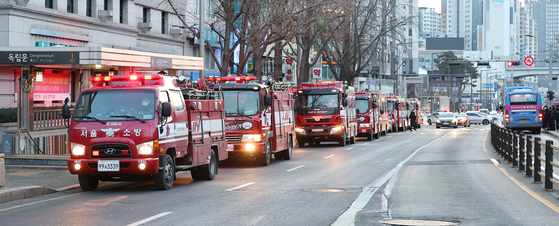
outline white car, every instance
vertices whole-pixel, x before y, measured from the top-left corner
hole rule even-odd
[[[471,125],[472,124],[480,124],[487,125],[491,123],[493,121],[491,117],[485,116],[478,112],[472,111],[467,111],[466,114],[467,115],[469,116]]]

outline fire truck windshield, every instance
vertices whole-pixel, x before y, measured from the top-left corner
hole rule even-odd
[[[225,113],[226,116],[245,116],[256,115],[259,111],[259,106],[260,100],[258,91],[231,90],[223,91],[224,95],[224,99]]]
[[[82,93],[76,106],[75,112],[73,116],[73,121],[100,121],[98,120],[109,121],[137,120],[141,121],[155,119],[155,95],[154,91],[144,90],[99,90],[97,91],[87,91]]]
[[[394,102],[389,101],[388,104],[388,109],[392,110],[396,110],[394,108]]]
[[[369,105],[368,107],[369,101],[370,100],[363,99],[359,99],[357,100],[356,101],[356,113],[358,114],[367,113],[369,110]]]
[[[299,102],[300,106],[299,110],[299,114],[307,115],[316,114],[334,114],[338,111],[340,106],[337,94],[315,94],[317,95],[310,94],[302,95]]]

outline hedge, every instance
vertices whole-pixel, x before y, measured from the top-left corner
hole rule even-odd
[[[17,108],[1,108],[0,111],[0,123],[17,122]]]

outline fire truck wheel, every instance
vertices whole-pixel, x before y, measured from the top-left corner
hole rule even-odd
[[[259,158],[259,162],[261,166],[266,166],[270,165],[271,161],[271,141],[267,141],[265,147],[265,152],[260,154]]]
[[[371,134],[367,134],[367,139],[368,141],[372,141],[374,137],[374,135],[370,133]]]
[[[304,140],[300,139],[298,139],[297,142],[299,147],[305,147],[305,143]]]
[[[339,142],[339,145],[342,146],[346,146],[346,135],[345,131],[342,131],[342,136]]]
[[[199,181],[203,180],[199,169],[197,167],[196,169],[192,169],[191,172],[191,176],[194,181]]]
[[[158,172],[155,176],[155,184],[158,190],[167,190],[171,189],[173,184],[174,178],[174,166],[173,161],[170,155],[166,154],[163,161],[163,169]]]
[[[352,144],[355,144],[356,142],[356,137],[354,132],[354,135],[350,138],[350,142],[348,143]]]
[[[289,140],[288,149],[285,150],[279,153],[279,155],[280,159],[285,160],[290,160],[292,157],[293,142],[291,137],[289,137]]]
[[[79,184],[83,191],[89,191],[96,190],[98,186],[99,180],[90,175],[78,175]]]
[[[201,168],[200,172],[202,179],[207,180],[213,180],[217,171],[217,158],[216,158],[214,149],[210,149],[210,160],[209,164]]]

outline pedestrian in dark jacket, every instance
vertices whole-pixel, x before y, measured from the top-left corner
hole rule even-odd
[[[416,131],[417,125],[417,117],[415,113],[415,110],[412,110],[409,116],[409,118],[411,122],[411,129],[415,131]]]
[[[551,116],[551,112],[550,109],[546,106],[544,108],[544,113],[545,121],[544,119],[545,129],[548,130],[550,129]]]
[[[549,121],[550,127],[549,125],[551,131],[552,130],[556,130],[556,123],[555,123],[557,116],[557,111],[554,105],[551,106],[550,123]]]

